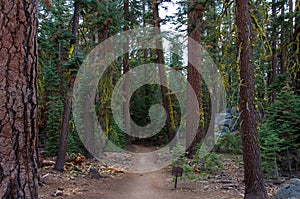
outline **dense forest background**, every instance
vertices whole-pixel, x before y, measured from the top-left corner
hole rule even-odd
[[[267,1],[245,0],[225,1],[191,0],[164,1],[96,0],[0,0],[0,198],[38,198],[39,192],[50,197],[67,194],[68,185],[72,193],[80,192],[92,198],[106,196],[116,198],[134,194],[139,199],[144,193],[149,198],[200,197],[207,196],[214,192],[221,197],[243,197],[247,199],[267,199],[274,195],[279,184],[288,182],[278,188],[277,199],[282,191],[291,193],[280,198],[292,197],[291,188],[299,188],[299,179],[300,147],[300,0],[271,0]],[[199,191],[193,192],[170,189],[168,180],[171,174],[175,177],[175,188],[178,177]],[[158,133],[151,129],[154,120],[163,126]],[[108,164],[104,158],[121,162],[123,167],[117,168],[113,161]],[[133,36],[125,32],[138,28],[142,31]],[[114,100],[122,117],[114,115]],[[110,37],[123,34],[123,38],[115,42]],[[131,169],[141,168],[142,174],[130,173]],[[104,73],[98,82],[95,75],[103,69]],[[124,173],[124,178],[113,179],[108,177]],[[147,82],[135,90],[130,93],[140,81]],[[165,164],[163,169],[156,168],[162,159]],[[138,71],[140,65],[156,66],[150,69],[146,67]],[[125,75],[124,84],[118,88],[118,83]],[[135,48],[141,41],[145,45],[140,49]],[[167,157],[160,153],[160,149],[166,150]],[[218,96],[223,87],[226,95]],[[174,31],[180,32],[185,37],[179,37]],[[90,63],[93,71],[85,70]],[[180,74],[180,78],[174,78],[173,73]],[[206,64],[210,57],[215,62]],[[178,98],[182,92],[187,98]],[[177,134],[184,125],[183,134]],[[92,56],[93,52],[99,53],[99,57]],[[156,37],[143,37],[149,33]],[[150,172],[152,165],[158,170]],[[143,138],[149,131],[152,136]],[[99,128],[105,133],[99,135]],[[165,32],[163,28],[173,31]],[[114,96],[116,89],[119,95]]]
[[[76,73],[84,59],[96,46],[109,37],[128,29],[148,27],[156,24],[154,13],[166,16],[158,20],[163,27],[171,27],[188,35],[188,13],[197,8],[190,6],[190,1],[162,2],[143,1],[97,0],[52,1],[46,0],[39,3],[38,12],[38,49],[39,61],[38,65],[39,133],[39,149],[49,156],[56,156],[59,150],[62,135],[67,136],[67,154],[77,153],[88,154],[77,134],[71,111],[70,94]],[[300,2],[292,0],[252,1],[250,3],[250,10],[252,34],[253,59],[255,82],[255,107],[257,112],[264,173],[268,178],[277,178],[281,175],[292,175],[292,171],[299,171],[300,153],[299,145],[300,141],[300,36]],[[238,103],[241,84],[239,60],[238,31],[235,24],[236,18],[235,1],[201,1],[201,20],[200,37],[201,45],[209,52],[222,76],[227,95],[225,111],[230,115],[223,126],[219,127],[216,131],[221,137],[214,150],[218,152],[229,153],[241,153],[241,137],[239,132],[240,118]],[[152,105],[162,102],[162,93],[167,92],[166,98],[172,110],[169,122],[159,134],[147,139],[138,139],[127,137],[118,127],[113,119],[110,105],[112,92],[116,83],[123,74],[135,67],[145,63],[160,63],[159,54],[150,48],[143,51],[130,52],[114,62],[105,72],[98,85],[98,90],[96,96],[96,110],[98,118],[109,140],[123,149],[130,142],[138,143],[147,142],[163,145],[167,143],[170,135],[170,129],[177,128],[180,121],[180,108],[175,97],[157,85],[147,85],[138,89],[130,100],[130,114],[134,121],[141,126],[146,126],[149,122],[148,110]],[[187,74],[187,63],[183,62],[183,50],[177,47],[174,54],[168,54],[166,49],[164,60],[166,73],[171,70],[179,71],[183,74]],[[211,107],[208,89],[203,81],[201,85],[201,120],[203,129],[207,129],[211,118]],[[109,150],[110,146],[104,140],[103,145],[104,150]],[[170,7],[177,9],[173,12]]]

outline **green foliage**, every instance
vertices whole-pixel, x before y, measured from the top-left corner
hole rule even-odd
[[[183,167],[183,166],[185,162],[185,148],[179,143],[178,142],[172,150],[171,153],[172,154],[171,158],[170,162],[171,160],[171,166],[176,167]]]
[[[266,114],[267,119],[263,124],[259,131],[261,138],[261,146],[263,162],[264,169],[270,176],[274,177],[274,174],[278,168],[280,163],[290,162],[291,160],[295,161],[299,161],[299,157],[297,157],[297,151],[300,146],[300,97],[295,95],[288,87],[285,87],[284,90],[279,93],[277,98],[271,106],[267,109]],[[291,169],[291,165],[285,165],[285,168]]]
[[[52,156],[57,154],[61,130],[61,125],[63,114],[64,102],[63,104],[66,82],[64,76],[64,71],[62,66],[68,58],[69,40],[73,38],[70,30],[68,26],[72,11],[69,9],[72,2],[68,1],[57,0],[52,3],[51,7],[47,8],[42,4],[39,5],[39,25],[38,29],[39,57],[39,88],[43,96],[40,96],[39,107],[42,107],[43,112],[40,112],[40,119],[43,123],[44,128],[40,129],[39,134],[43,134],[46,139],[45,141],[41,141],[41,143],[45,142],[45,147],[47,151],[47,154]],[[68,152],[75,152],[75,146],[79,146],[78,136],[74,133],[69,134]],[[74,128],[69,131],[74,131]]]
[[[220,138],[219,139],[215,147],[215,150],[219,152],[224,153],[241,154],[242,152],[242,148],[241,137],[240,133],[236,132],[235,133],[231,132],[226,132],[224,136]]]
[[[55,101],[51,102],[49,106],[48,107],[49,112],[47,120],[46,128],[45,129],[45,133],[47,137],[46,143],[46,147],[47,153],[48,155],[52,156],[57,154],[59,141],[60,136],[61,126],[60,126],[62,118],[63,102],[60,100],[56,101],[55,103]]]
[[[193,158],[194,166],[202,172],[202,171],[207,172],[214,173],[222,169],[223,169],[222,161],[221,160],[219,156],[214,152],[207,152],[205,148],[205,146],[203,146],[203,143],[201,143],[197,145],[197,150]]]
[[[208,154],[204,157],[204,160],[203,165],[204,171],[208,171],[212,173],[215,173],[221,170],[222,169],[224,169],[222,162],[220,158],[217,153],[213,152],[212,152]]]
[[[279,153],[281,150],[280,143],[281,145],[283,140],[278,137],[274,133],[270,134],[268,130],[269,126],[268,128],[265,124],[260,129],[261,143],[262,157],[263,161],[262,164],[264,172],[268,178],[276,178],[280,177],[278,172],[279,170],[277,162],[280,158]]]
[[[185,154],[185,148],[180,144],[178,142],[171,152],[172,153],[171,160],[171,164],[169,164],[173,167],[179,167],[183,168],[183,176],[179,178],[182,179],[188,179],[193,180],[197,178],[197,176],[194,172],[194,166],[186,163]],[[174,178],[175,180],[175,177]]]
[[[85,152],[85,149],[82,143],[76,130],[75,125],[73,119],[70,122],[70,128],[68,136],[67,145],[67,152],[68,154],[77,153],[81,153],[81,154]]]
[[[49,156],[53,156],[57,155],[59,143],[61,128],[62,115],[64,105],[63,104],[62,100],[58,100],[57,102],[51,102],[49,106],[48,107],[49,112],[47,120],[47,124],[45,129],[45,133],[47,137],[46,142],[46,147],[47,155]],[[83,146],[75,129],[75,127],[72,121],[71,122],[70,128],[70,132],[68,135],[67,149],[67,153],[78,153],[83,151]]]
[[[196,153],[193,157],[193,160],[190,162],[187,161],[184,155],[185,155],[185,150],[183,146],[177,143],[177,144],[173,149],[172,151],[171,166],[176,167],[182,167],[183,169],[183,175],[182,179],[196,180],[200,177],[199,176],[195,171],[199,172],[200,170],[200,176],[206,176],[213,173],[213,174],[223,169],[223,165],[221,159],[215,152],[207,153],[205,146],[203,147],[202,148],[202,143],[198,144]]]
[[[194,167],[188,164],[183,164],[183,178],[182,176],[183,180],[185,178],[192,180],[196,180],[198,177],[194,171]]]
[[[72,58],[66,62],[63,66],[64,67],[69,71],[72,73],[70,74],[76,75],[77,72],[83,61],[85,57],[79,53],[77,53],[77,55],[72,56]]]
[[[105,150],[108,151],[110,151],[115,149],[115,147],[112,147],[111,144],[113,144],[120,148],[124,149],[126,144],[126,138],[125,134],[118,126],[113,120],[111,123],[111,125],[112,125],[108,132],[107,131],[108,139],[111,143],[107,142],[109,143],[105,146]]]
[[[273,83],[272,81],[272,85],[270,85],[270,89],[274,92],[281,90],[284,88],[288,79],[287,76],[287,74],[278,74],[275,79]]]
[[[86,55],[100,42],[106,38],[122,31],[124,24],[122,9],[124,1],[118,0],[99,1],[95,0],[81,0],[81,8],[78,41],[78,54],[69,60],[70,40],[74,38],[71,31],[73,8],[74,1],[55,0],[51,2],[51,6],[44,5],[43,0],[39,6],[38,48],[39,56],[39,116],[40,134],[45,134],[46,139],[46,147],[52,155],[56,155],[61,128],[61,123],[66,85],[70,74],[75,74]],[[274,2],[256,1],[251,3],[252,10],[251,15],[253,23],[253,40],[254,54],[252,62],[255,66],[256,92],[256,100],[257,108],[261,108],[266,106],[269,93],[281,90],[289,80],[294,80],[299,67],[298,59],[299,49],[293,21],[298,18],[299,13],[293,11],[294,1],[280,1]],[[226,100],[229,106],[237,106],[239,93],[240,81],[236,47],[237,28],[233,25],[235,11],[233,1],[218,1],[207,1],[203,14],[203,19],[201,25],[201,44],[213,58],[221,74],[227,94]],[[278,95],[278,99],[269,108],[267,112],[267,120],[260,129],[265,171],[276,170],[278,164],[285,161],[288,156],[297,156],[296,150],[299,146],[299,98],[287,91]],[[110,107],[110,100],[114,85],[122,75],[122,56],[120,59],[115,61],[105,73],[99,83],[99,89],[97,94],[96,109],[99,120],[110,140],[118,146],[125,147],[125,136],[113,121]],[[148,111],[152,104],[161,103],[161,93],[158,85],[149,85],[139,88],[131,99],[130,111],[133,119],[139,126],[146,126],[150,121]],[[151,6],[151,1],[130,1],[128,21],[129,29],[153,24]],[[170,47],[171,53],[165,53],[167,72],[171,67],[186,76],[183,46],[179,38],[174,37]],[[240,134],[228,132],[220,139],[215,149],[220,152],[237,154],[241,153],[241,141]],[[176,1],[178,8],[176,15],[166,17],[176,29],[186,32],[188,5],[186,0]],[[130,52],[129,68],[156,61],[156,57],[153,49],[143,49]],[[203,85],[203,107],[205,124],[208,124],[211,106],[207,87]],[[69,136],[68,150],[73,152],[80,143],[73,125],[72,124]],[[171,95],[176,126],[180,126],[180,107],[174,95]],[[268,82],[272,73],[271,65],[273,53],[276,53],[276,79],[272,82]],[[159,139],[167,142],[166,127],[159,133],[149,139],[153,142]],[[195,157],[194,162],[205,162],[216,161],[214,155],[208,156],[203,155]],[[275,48],[270,50],[273,35],[275,38]],[[275,9],[274,17],[268,18],[272,7]],[[130,38],[131,43],[135,43],[139,38]],[[207,167],[202,165],[204,171],[213,165],[209,163]],[[202,71],[206,72],[207,66]],[[206,82],[207,85],[214,82]],[[180,165],[184,164],[180,159]],[[150,76],[147,71],[145,75]],[[179,82],[176,86],[181,86]]]

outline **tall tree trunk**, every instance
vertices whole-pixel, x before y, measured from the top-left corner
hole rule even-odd
[[[285,41],[287,36],[286,32],[286,28],[284,24],[285,23],[282,23],[281,28],[281,37],[280,39],[282,43],[281,55],[281,59],[280,66],[281,72],[282,74],[286,72],[286,46]],[[285,14],[285,9],[283,5],[282,8],[281,13],[283,17]]]
[[[93,154],[97,156],[96,157],[100,158],[102,157],[103,149],[103,145],[101,139],[96,136],[95,128],[95,124],[92,112],[96,108],[92,105],[94,101],[95,103],[96,93],[91,91],[91,90],[87,90],[86,89],[85,94],[82,98],[84,102],[83,122],[84,130],[84,135],[83,137],[85,145],[89,145],[84,148],[84,155],[87,159],[91,159],[93,158]],[[90,85],[94,85],[95,80],[92,77],[90,84]],[[100,141],[96,141],[96,139],[100,139]],[[88,89],[88,85],[85,87]],[[98,142],[98,146],[96,145]]]
[[[208,113],[207,113],[209,120],[207,121],[209,126],[208,127],[206,136],[207,138],[205,143],[210,147],[208,148],[212,148],[215,143],[215,136],[214,132],[215,124],[215,114],[217,110],[216,86],[214,84],[210,90],[209,90],[208,94],[208,98],[210,98],[210,102],[208,102]],[[212,3],[208,9],[212,10],[213,15],[209,19],[213,21],[213,20],[217,18],[218,16],[217,17],[216,3]],[[217,48],[218,44],[218,38],[216,37],[212,39],[213,49],[212,48],[210,52],[212,52],[215,56],[218,52]],[[210,72],[210,78],[212,82],[209,83],[213,83],[215,82],[214,77],[215,79],[214,69],[212,69],[218,67],[214,64],[213,64],[209,67],[211,67]],[[214,33],[218,32],[216,27],[210,27],[212,28],[208,30],[208,32],[212,31]]]
[[[144,35],[146,35],[146,31],[145,29],[147,24],[146,23],[146,15],[147,17],[146,12],[146,1],[148,0],[143,0],[143,6],[142,4],[143,8],[142,10],[143,24],[143,31]],[[143,58],[144,56],[144,62],[145,64],[148,58],[148,53],[149,55],[148,50],[149,49],[144,49]],[[144,71],[146,72],[148,71]],[[146,74],[148,73],[144,73]]]
[[[208,145],[210,149],[211,148],[212,148],[215,143],[215,136],[214,132],[215,128],[215,114],[217,110],[217,105],[216,90],[216,86],[213,86],[211,90],[208,92],[212,95],[210,95],[210,99],[211,103],[209,104],[209,108],[208,115],[210,116],[209,125],[207,131],[207,138],[206,145]],[[211,73],[210,75],[213,82],[214,76],[213,71],[215,70],[211,69]],[[217,67],[214,65],[210,66],[213,67]]]
[[[157,62],[160,66],[159,67],[159,76],[161,84],[161,89],[163,105],[167,115],[166,122],[169,143],[172,140],[175,135],[175,124],[173,114],[173,110],[169,93],[169,89],[167,87],[168,84],[167,79],[165,68],[165,62],[164,60],[162,40],[163,39],[159,38],[156,41],[156,50],[155,50],[157,57]],[[156,36],[160,37],[161,33],[160,30],[160,26],[159,7],[160,1],[154,0],[152,2],[152,11],[154,23],[155,33]],[[175,142],[171,142],[173,143],[170,143],[170,149],[174,148]]]
[[[123,106],[124,124],[126,136],[126,143],[127,145],[131,144],[131,140],[130,131],[131,131],[130,124],[130,110],[129,112],[130,104],[130,98],[128,90],[129,84],[130,79],[126,77],[124,81],[123,90],[125,102],[124,102]],[[124,0],[124,27],[123,29],[125,33],[126,40],[123,47],[124,52],[123,63],[123,72],[124,76],[128,71],[129,73],[129,45],[130,45],[129,41],[129,37],[127,33],[125,32],[129,30],[128,22],[129,20],[129,0]]]
[[[67,88],[66,94],[64,102],[64,109],[62,123],[62,130],[59,145],[58,153],[55,166],[54,169],[58,171],[64,171],[65,154],[66,156],[67,141],[69,130],[71,115],[71,103],[73,88],[75,78],[72,74],[72,72],[69,73],[71,73]],[[74,38],[70,40],[70,53],[71,57],[70,58],[77,53],[77,45],[78,29],[79,25],[80,9],[80,0],[76,0],[74,4],[74,11],[72,29],[72,33]]]
[[[294,31],[294,36],[293,36],[295,44],[294,43],[294,47],[295,51],[293,52],[298,52],[297,57],[297,61],[296,72],[294,80],[295,84],[295,93],[298,95],[300,95],[300,60],[300,55],[299,51],[300,47],[300,19],[299,15],[296,15]],[[298,0],[296,0],[295,13],[298,13],[300,10],[300,1]]]
[[[245,199],[265,199],[269,198],[264,184],[260,153],[259,140],[257,129],[257,115],[254,102],[255,94],[255,83],[254,72],[253,55],[251,23],[250,8],[250,4],[249,0],[236,0],[236,23],[238,30],[237,46],[240,48],[238,50],[240,58],[239,62],[241,83],[240,87],[239,106],[241,113],[240,120],[241,118],[241,129],[244,166],[245,184]]]
[[[272,44],[271,42],[272,50],[272,56],[271,65],[272,69],[270,75],[269,73],[268,85],[271,85],[274,81],[277,75],[277,62],[278,64],[277,55],[277,35],[276,26],[273,25],[272,34]],[[276,13],[276,7],[275,5],[276,1],[274,0],[272,2],[272,13],[273,23],[275,23]],[[271,100],[274,101],[275,99],[275,91],[272,91],[271,96]],[[281,64],[281,68],[285,67],[283,66],[285,65]],[[282,52],[284,52],[284,49],[282,49]],[[283,40],[282,42],[284,42]],[[283,57],[283,54],[282,55]]]
[[[113,21],[112,18],[107,18],[106,19],[103,23],[101,27],[100,36],[99,35],[100,39],[99,37],[100,44],[101,43],[107,39],[108,37],[108,35],[109,31],[108,33],[111,24],[112,24]],[[105,13],[108,13],[108,8],[109,10],[108,3],[106,0],[101,1],[104,3],[105,7]],[[104,16],[106,17],[106,15]]]
[[[38,182],[37,159],[38,157],[36,148],[38,131],[37,122],[37,113],[38,109],[37,102],[37,0],[28,1],[14,0],[0,0],[0,7],[0,77],[1,81],[0,86],[0,178],[0,198],[6,199],[15,198],[21,199],[30,198],[38,198]]]
[[[188,148],[186,149],[188,157],[192,157],[196,152],[196,148],[204,136],[204,128],[202,119],[200,116],[200,123],[195,123],[195,118],[200,114],[194,106],[195,104],[199,104],[200,111],[202,111],[202,99],[201,78],[199,73],[201,64],[200,62],[201,58],[201,52],[199,47],[193,45],[200,45],[201,37],[201,33],[202,17],[205,5],[194,0],[189,0],[188,15],[189,24],[188,25],[188,32],[189,36],[188,45],[188,58],[187,79],[192,88],[188,87],[187,94],[188,98],[187,103],[187,115],[186,120],[187,136],[186,140]],[[196,94],[197,101],[196,103],[192,97],[192,93]],[[191,39],[197,42],[191,42]]]

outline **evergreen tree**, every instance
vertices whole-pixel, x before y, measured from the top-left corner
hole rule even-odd
[[[188,60],[187,75],[187,79],[191,86],[187,90],[187,96],[189,96],[187,102],[187,116],[186,120],[187,132],[187,152],[189,157],[192,157],[196,152],[196,147],[205,136],[203,123],[204,121],[203,114],[202,88],[200,74],[198,71],[202,70],[201,67],[201,50],[200,48],[201,36],[202,20],[203,14],[207,1],[204,1],[204,3],[199,3],[198,1],[190,0],[188,3],[188,21],[189,19],[188,28],[188,33],[189,37],[188,44]],[[193,107],[197,104],[201,113],[197,112],[197,108]],[[192,98],[194,92],[197,99]],[[200,122],[194,122],[198,119],[196,118],[200,118]],[[200,117],[196,116],[200,114]]]
[[[62,123],[62,131],[59,144],[59,148],[56,163],[54,169],[59,171],[63,171],[64,170],[64,166],[65,158],[67,147],[67,140],[70,127],[71,111],[71,101],[73,90],[73,85],[75,80],[74,71],[73,73],[74,68],[70,68],[70,74],[69,81],[67,86],[66,95],[64,101],[64,109]],[[73,36],[70,41],[70,45],[69,58],[72,59],[76,59],[76,57],[78,50],[77,41],[79,25],[80,9],[81,2],[82,1],[78,0],[74,2],[74,14],[72,20],[72,34]],[[76,61],[73,66],[73,64],[69,64],[72,66],[76,68]]]
[[[1,81],[0,86],[1,94],[0,101],[1,101],[0,122],[0,197],[5,199],[12,198],[17,198],[21,199],[30,198],[37,199],[38,195],[37,144],[38,129],[37,122],[38,105],[37,100],[37,6],[38,2],[35,0],[30,1],[10,0],[0,0],[0,20],[2,24],[6,23],[0,27],[0,41],[1,45],[0,54]]]
[[[243,153],[245,184],[245,199],[254,199],[258,198],[265,199],[269,198],[264,184],[260,153],[258,133],[257,130],[257,118],[254,99],[255,93],[255,85],[254,72],[253,57],[252,34],[250,10],[250,5],[249,0],[238,0],[236,3],[236,23],[238,30],[237,47],[240,70],[241,85],[240,90],[239,106],[241,113],[241,129]]]
[[[272,177],[278,178],[281,170],[287,168],[291,175],[293,165],[295,169],[296,164],[292,165],[292,162],[298,162],[299,160],[298,156],[299,150],[298,152],[300,137],[300,97],[294,94],[290,87],[285,87],[278,95],[275,101],[270,106],[266,111],[266,120],[260,129],[260,133],[262,142],[261,144],[263,161],[264,161],[264,168],[267,174]]]

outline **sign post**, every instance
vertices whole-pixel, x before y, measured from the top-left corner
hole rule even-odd
[[[172,175],[175,176],[175,190],[177,187],[177,181],[178,175],[180,178],[183,174],[183,168],[181,167],[172,167]]]

